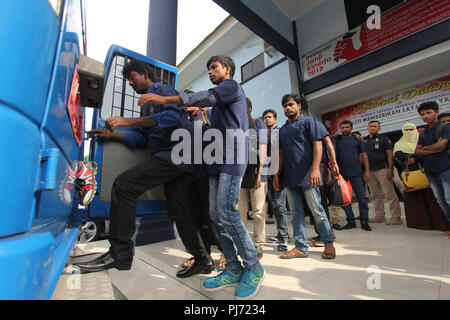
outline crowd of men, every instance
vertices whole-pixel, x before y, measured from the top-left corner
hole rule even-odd
[[[389,202],[391,217],[386,224],[390,225],[401,224],[400,205],[393,189],[393,169],[392,144],[388,138],[379,135],[380,123],[376,121],[369,123],[369,136],[363,141],[352,134],[352,123],[346,120],[340,124],[341,135],[331,137],[321,122],[312,117],[304,116],[301,109],[301,97],[295,93],[282,96],[281,103],[287,122],[279,128],[277,124],[277,113],[271,109],[265,110],[260,118],[251,118],[252,105],[239,84],[233,80],[235,65],[231,58],[224,56],[214,56],[209,59],[206,65],[213,88],[198,92],[179,92],[156,81],[151,68],[143,62],[132,60],[123,68],[123,74],[135,91],[141,95],[138,105],[142,107],[142,118],[111,117],[106,120],[106,128],[92,131],[98,138],[119,140],[131,148],[150,145],[151,159],[120,174],[113,183],[110,216],[110,250],[93,260],[77,264],[83,272],[92,272],[113,268],[126,271],[131,268],[133,257],[133,235],[135,231],[135,213],[138,196],[147,190],[163,184],[169,217],[174,221],[183,244],[192,257],[183,263],[176,276],[182,278],[193,276],[200,273],[209,274],[216,267],[211,256],[211,246],[216,245],[222,253],[218,266],[223,272],[202,281],[206,291],[217,291],[229,286],[236,286],[236,299],[250,299],[256,295],[265,276],[264,268],[260,261],[263,255],[263,246],[266,241],[265,226],[267,200],[276,219],[278,250],[282,252],[280,259],[307,258],[309,242],[306,236],[305,211],[310,212],[320,241],[324,244],[323,259],[332,259],[336,257],[334,229],[351,229],[357,227],[351,204],[343,207],[348,222],[343,228],[339,225],[335,207],[329,217],[324,181],[328,176],[341,174],[352,186],[358,202],[362,230],[371,231],[370,222],[384,222],[384,198]],[[177,129],[184,129],[193,134],[198,130],[205,136],[218,140],[220,147],[213,150],[207,139],[192,143],[192,157],[186,162],[174,161],[173,150],[177,142],[170,138]],[[257,135],[257,162],[251,162],[252,136],[248,135],[238,136],[236,132],[250,132],[253,128]],[[375,206],[376,216],[370,221],[366,189],[368,183]],[[294,247],[288,251],[289,231],[287,204],[292,215]],[[252,237],[247,227],[247,215],[250,204],[254,219]],[[131,132],[118,134],[113,131],[122,126],[139,128]],[[442,137],[448,140],[448,125]],[[200,151],[202,161],[194,160]],[[210,157],[203,158],[209,152]]]

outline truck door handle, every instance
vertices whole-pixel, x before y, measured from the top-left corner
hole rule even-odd
[[[58,165],[58,161],[60,156],[60,150],[55,148],[49,149],[42,150],[41,157],[41,169],[40,180],[37,189],[40,190],[54,190],[56,187],[56,178]]]

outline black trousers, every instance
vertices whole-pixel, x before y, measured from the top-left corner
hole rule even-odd
[[[174,221],[183,244],[195,258],[197,260],[209,259],[209,255],[205,247],[193,220],[187,209],[189,204],[188,191],[185,182],[187,174],[186,172],[164,160],[152,156],[150,160],[136,166],[124,172],[117,177],[113,185],[110,213],[110,235],[109,239],[111,246],[109,250],[112,257],[118,261],[128,261],[132,259],[134,243],[131,239],[135,231],[135,222],[137,199],[139,195],[162,184],[163,184],[166,198],[166,204],[169,217]]]
[[[221,252],[222,250],[215,226],[210,217],[209,208],[209,176],[204,176],[193,182],[189,186],[190,211],[194,221],[200,234],[207,251],[211,254],[211,245],[216,245]]]

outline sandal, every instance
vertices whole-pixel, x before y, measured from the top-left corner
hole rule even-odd
[[[285,259],[300,258],[304,258],[308,257],[308,253],[303,252],[294,247],[292,250],[288,251],[278,257],[282,258],[280,259]]]
[[[336,254],[334,246],[331,244],[327,245],[325,245],[325,249],[322,255],[322,258],[325,259],[334,259],[336,258]]]
[[[195,259],[196,258],[192,257],[188,259],[180,266],[185,269],[186,269],[192,266],[195,261]]]
[[[226,260],[223,253],[221,253],[221,256],[217,266],[217,269],[221,269],[219,270],[225,269],[226,264]]]

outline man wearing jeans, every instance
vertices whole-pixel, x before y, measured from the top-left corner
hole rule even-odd
[[[286,191],[284,187],[280,182],[279,186],[279,190],[275,190],[272,183],[273,177],[271,174],[268,178],[269,181],[268,186],[268,199],[272,207],[275,217],[277,228],[277,237],[278,245],[277,247],[278,251],[287,251],[288,243],[290,240],[288,232],[288,224],[286,202]],[[267,146],[267,150],[268,166],[271,166],[271,154],[272,144],[279,139],[279,130],[276,125],[277,121],[277,114],[275,110],[272,109],[268,109],[263,112],[263,119],[268,131]]]
[[[365,180],[367,183],[370,179],[370,170],[369,163],[364,143],[360,140],[354,137],[351,133],[353,126],[351,121],[345,120],[340,123],[341,135],[333,136],[332,140],[335,146],[336,153],[341,175],[343,176],[345,180],[350,181],[354,193],[358,201],[362,230],[371,231],[371,228],[368,223],[368,212],[369,214],[368,200],[366,195]],[[342,207],[347,215],[347,224],[342,228],[347,229],[356,228],[356,224],[354,215],[351,204]],[[362,157],[365,169],[364,176],[361,169],[360,154]]]
[[[217,276],[205,279],[203,285],[206,291],[217,291],[229,286],[237,286],[235,293],[236,299],[250,299],[256,295],[264,278],[264,269],[258,259],[256,249],[248,232],[241,219],[237,206],[242,178],[246,169],[248,157],[248,137],[243,140],[236,135],[240,132],[248,135],[249,123],[245,95],[239,84],[232,79],[235,71],[235,64],[231,58],[224,56],[213,56],[208,60],[207,65],[210,81],[217,86],[209,90],[188,94],[183,92],[176,96],[167,97],[150,94],[142,95],[141,99],[146,103],[161,104],[171,103],[202,107],[207,106],[213,106],[211,121],[211,128],[206,131],[203,139],[212,138],[221,139],[219,148],[214,148],[214,156],[208,145],[203,153],[203,157],[210,150],[210,157],[203,160],[208,164],[209,182],[210,187],[209,192],[211,218],[216,225],[218,234],[226,261],[226,269]],[[238,252],[243,261],[243,267],[238,257]]]
[[[256,136],[258,140],[258,150],[260,161],[258,173],[255,185],[251,188],[241,188],[240,193],[240,198],[238,204],[238,210],[245,225],[247,226],[247,216],[249,209],[249,203],[251,203],[253,223],[253,238],[258,255],[258,258],[261,259],[263,255],[263,246],[265,242],[265,220],[266,206],[267,184],[267,180],[266,176],[262,174],[262,170],[265,163],[267,144],[266,138],[264,135],[260,136],[260,129],[265,129],[265,125],[258,119],[249,118],[256,132]],[[246,101],[248,110],[248,114],[251,114],[252,108],[251,100],[247,96]]]
[[[438,120],[439,109],[438,105],[434,100],[420,104],[418,111],[423,121],[428,124],[427,128],[420,134],[416,149],[414,154],[422,156],[423,160],[423,165],[433,193],[446,216],[450,221],[450,157],[448,149],[448,142],[450,138],[450,124],[445,124]]]
[[[321,183],[320,165],[322,157],[322,139],[329,134],[323,125],[312,117],[300,117],[301,101],[300,95],[294,94],[288,94],[282,97],[282,105],[288,120],[280,130],[279,169],[273,180],[274,188],[279,191],[279,173],[283,171],[283,178],[290,207],[293,212],[293,228],[295,243],[295,247],[279,257],[285,259],[308,257],[308,241],[306,236],[305,215],[303,204],[304,198],[313,215],[317,229],[326,247],[321,257],[325,259],[335,259],[334,238],[324,209],[322,205],[319,187]]]

